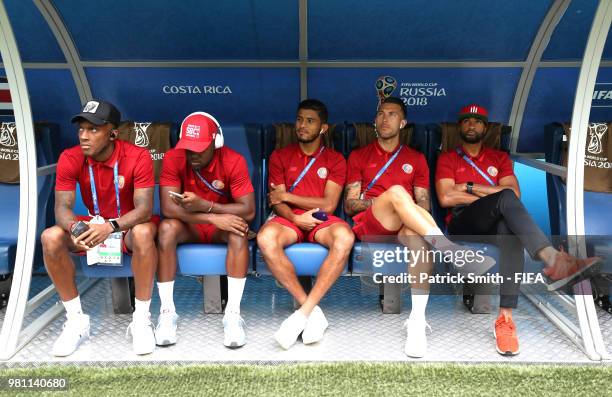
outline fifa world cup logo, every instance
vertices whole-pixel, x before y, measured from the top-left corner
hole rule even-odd
[[[135,145],[141,147],[148,147],[150,142],[149,143],[149,138],[146,132],[148,128],[152,123],[148,122],[140,123],[136,122],[134,125],[134,129],[136,134]]]
[[[16,146],[17,142],[15,134],[16,130],[16,123],[2,123],[0,127],[0,144],[4,146],[11,147]]]
[[[381,103],[384,99],[389,98],[397,86],[397,82],[395,78],[391,76],[380,76],[376,81],[375,88],[376,86],[377,94],[379,99],[378,103],[379,107]]]
[[[607,124],[603,123],[591,123],[589,126],[589,141],[587,151],[592,154],[598,154],[602,153],[603,149],[602,139],[608,128]]]

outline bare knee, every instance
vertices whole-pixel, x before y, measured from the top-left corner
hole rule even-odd
[[[399,203],[413,203],[412,197],[403,186],[399,185],[392,185],[386,192],[389,196],[392,201]]]
[[[137,250],[143,248],[149,248],[154,242],[156,234],[156,226],[152,223],[145,223],[143,224],[139,224],[134,226],[131,230],[133,245],[133,250]]]
[[[280,247],[277,234],[273,230],[264,227],[257,235],[257,245],[264,255],[279,249]]]
[[[245,248],[247,245],[247,239],[234,233],[228,232],[227,240],[228,244],[228,248],[233,249],[239,250]]]
[[[181,226],[181,222],[175,219],[166,219],[161,222],[159,227],[157,239],[160,248],[165,249],[169,248],[176,247],[177,243],[177,237],[179,230]]]
[[[354,235],[351,230],[347,228],[341,228],[335,233],[333,242],[332,247],[333,250],[343,255],[348,255],[353,247],[354,241]]]
[[[58,226],[54,226],[44,230],[41,236],[41,241],[44,251],[48,253],[52,253],[64,248],[67,248],[66,243],[66,233],[63,229]]]

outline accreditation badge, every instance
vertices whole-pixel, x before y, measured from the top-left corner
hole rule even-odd
[[[123,232],[116,232],[110,234],[106,240],[98,246],[99,265],[116,266],[122,266],[122,256],[123,236]]]
[[[87,250],[87,263],[89,266],[96,265],[117,266],[121,266],[122,262],[122,251],[123,235],[120,231],[115,233],[111,233],[106,240],[98,245]],[[103,224],[107,221],[100,216],[95,216],[88,222],[91,224]]]

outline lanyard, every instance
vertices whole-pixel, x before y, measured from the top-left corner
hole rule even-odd
[[[463,151],[460,147],[456,147],[456,151],[459,156],[460,156],[471,166],[492,186],[496,186],[496,185],[489,176],[480,169]]]
[[[212,191],[222,196],[223,196],[227,195],[222,191],[218,189],[217,189],[204,178],[199,172],[194,169],[192,169],[193,173]]]
[[[100,215],[100,211],[95,183],[93,170],[91,165],[89,165],[90,184],[95,215],[98,216]],[[117,209],[117,217],[121,217],[120,206],[119,183],[118,172],[118,162],[115,162],[113,167],[114,181]]]
[[[375,183],[382,175],[395,160],[403,147],[403,143],[383,166],[374,177],[370,183],[369,183],[364,191],[361,195],[362,200],[365,196],[366,192],[373,187]]]
[[[292,192],[301,181],[305,175],[324,150],[324,146],[322,146],[317,155],[310,160],[309,162],[302,171],[301,173],[288,190],[288,192]]]

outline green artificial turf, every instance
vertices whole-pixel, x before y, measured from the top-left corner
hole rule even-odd
[[[19,394],[2,390],[1,395],[103,396],[198,395],[226,396],[231,397],[246,395],[310,396],[339,395],[347,397],[372,395],[381,397],[400,395],[435,396],[505,396],[509,395],[532,396],[612,396],[612,366],[562,366],[491,364],[332,363],[320,364],[272,365],[225,365],[145,366],[108,368],[86,367],[52,367],[3,370],[0,376],[63,377],[69,379],[69,390],[49,392],[23,392]]]

